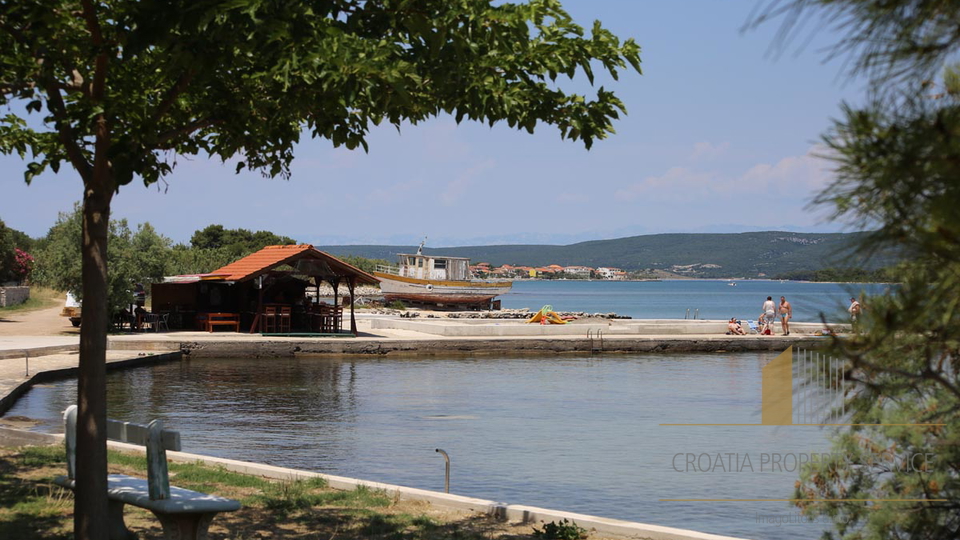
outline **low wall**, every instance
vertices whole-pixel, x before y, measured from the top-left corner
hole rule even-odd
[[[429,356],[526,354],[535,355],[565,353],[575,354],[608,353],[663,353],[776,351],[781,352],[791,345],[808,349],[818,349],[827,345],[825,338],[809,336],[688,336],[612,336],[601,339],[589,339],[566,336],[550,337],[529,337],[512,339],[496,338],[476,338],[454,339],[447,338],[391,340],[337,339],[321,340],[283,339],[256,341],[239,341],[185,340],[177,342],[178,349],[190,358],[267,358],[305,356],[334,356],[349,355],[372,356]],[[138,346],[149,349],[145,342],[140,341]],[[111,345],[111,349],[125,348]]]
[[[0,287],[0,307],[8,307],[21,304],[30,298],[30,288],[27,286],[14,286],[12,287]]]

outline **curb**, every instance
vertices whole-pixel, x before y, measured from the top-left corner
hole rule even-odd
[[[56,345],[15,349],[10,349],[0,350],[0,360],[4,359],[21,358],[25,356],[25,353],[29,353],[31,357],[65,353],[70,353],[79,352],[79,344],[73,344],[69,345]]]

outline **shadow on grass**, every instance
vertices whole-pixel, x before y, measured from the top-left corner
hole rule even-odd
[[[21,477],[18,473],[31,466],[20,459],[1,458],[0,463],[0,538],[23,540],[53,540],[66,539],[72,536],[63,526],[65,512],[72,508],[73,497],[61,488],[52,484],[45,478],[34,479]]]
[[[239,511],[217,515],[210,528],[209,540],[248,540],[265,539],[320,540],[527,540],[532,538],[532,526],[510,526],[491,517],[445,511],[421,502],[403,501],[384,491],[362,487],[352,491],[331,490],[323,479],[277,482],[196,463],[170,463],[171,484],[240,500],[244,505]],[[0,539],[35,540],[57,540],[70,538],[72,530],[73,494],[52,484],[53,477],[64,473],[65,467],[62,446],[9,449],[0,448]],[[156,518],[148,512],[128,505],[125,514],[126,525],[143,540],[161,539],[164,535]],[[145,458],[109,452],[110,471],[141,476],[145,474]]]

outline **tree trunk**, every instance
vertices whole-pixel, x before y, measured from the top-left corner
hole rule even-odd
[[[101,540],[107,538],[107,514],[108,508],[106,492],[107,461],[106,454],[106,404],[105,363],[108,323],[107,286],[107,247],[110,204],[112,193],[105,178],[95,178],[85,188],[83,208],[82,269],[82,296],[83,300],[79,366],[75,504],[74,515],[75,538],[79,540]]]

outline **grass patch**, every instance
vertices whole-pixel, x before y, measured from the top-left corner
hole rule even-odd
[[[61,304],[65,301],[65,293],[42,287],[30,286],[30,297],[26,302],[14,306],[0,307],[0,316],[17,312],[25,312],[48,308],[56,305]]]
[[[179,486],[199,491],[205,491],[214,487],[206,488],[190,487],[190,485],[227,486],[242,488],[253,488],[264,489],[272,484],[264,478],[232,472],[221,466],[211,466],[199,462],[193,463],[170,463],[168,467],[171,482]]]
[[[62,517],[67,510],[72,510],[73,500],[72,494],[50,483],[53,473],[37,471],[51,471],[53,467],[63,468],[63,450],[58,454],[45,448],[31,448],[25,454],[15,454],[9,459],[0,459],[0,538],[21,539],[66,539],[71,537]],[[23,534],[29,530],[42,532],[42,535],[30,536]],[[33,474],[22,474],[28,470]]]
[[[65,449],[61,446],[42,446],[24,447],[19,455],[17,460],[22,467],[42,467],[63,464],[65,469],[66,459]]]
[[[212,523],[209,536],[213,540],[244,540],[262,538],[299,540],[534,540],[530,525],[510,525],[484,515],[473,515],[435,508],[425,502],[403,501],[382,490],[362,486],[350,491],[331,489],[323,478],[277,481],[228,471],[221,466],[210,466],[201,462],[187,463],[168,464],[172,485],[240,500],[243,505],[240,511],[218,515]],[[64,447],[57,445],[44,447],[0,448],[0,539],[35,540],[65,540],[72,537],[73,492],[52,484],[53,477],[66,474]],[[159,521],[147,511],[128,505],[124,516],[128,528],[144,540],[163,538]],[[141,455],[108,451],[109,472],[146,477],[146,458]]]

